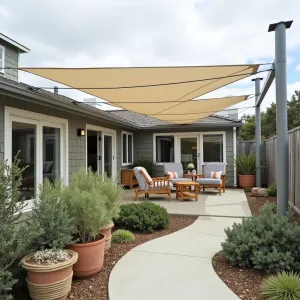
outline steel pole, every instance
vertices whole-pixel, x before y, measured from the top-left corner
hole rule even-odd
[[[275,72],[276,94],[276,153],[277,175],[277,210],[280,215],[286,215],[288,208],[288,192],[289,176],[288,143],[288,131],[287,108],[287,85],[286,62],[286,28],[291,27],[291,22],[282,22],[275,24],[269,26],[269,31],[275,31]]]
[[[261,118],[260,105],[258,102],[258,100],[260,96],[260,82],[263,78],[256,78],[251,80],[255,82],[255,129],[256,149],[256,187],[261,187]]]

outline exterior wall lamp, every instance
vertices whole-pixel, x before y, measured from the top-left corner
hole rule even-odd
[[[77,136],[85,136],[85,130],[83,129],[77,129]]]

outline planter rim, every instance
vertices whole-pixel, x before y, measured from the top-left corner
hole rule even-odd
[[[104,243],[106,238],[106,235],[102,233],[100,233],[103,237],[100,239],[92,242],[86,243],[82,243],[78,244],[76,243],[68,245],[69,249],[71,247],[77,248],[84,247],[91,247],[98,244]]]
[[[111,229],[114,225],[114,223],[112,222],[110,223],[109,223],[106,225],[100,228],[100,230],[104,230]]]
[[[255,176],[257,174],[237,174],[240,176]]]
[[[59,270],[64,269],[75,264],[77,262],[78,258],[78,253],[71,250],[64,249],[63,251],[68,252],[72,257],[66,261],[48,265],[40,265],[26,262],[26,260],[30,258],[34,253],[29,254],[24,257],[21,261],[21,265],[28,271],[33,272],[54,272]]]

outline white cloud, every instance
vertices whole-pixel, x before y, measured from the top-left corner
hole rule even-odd
[[[300,71],[300,63],[298,66],[297,64],[296,71]]]
[[[251,62],[272,62],[274,58],[274,33],[267,33],[268,24],[284,20],[298,19],[300,1],[290,0],[253,0],[249,6],[238,0],[225,1],[221,0],[154,0],[150,1],[128,0],[103,1],[95,0],[82,1],[78,0],[50,1],[30,0],[26,1],[10,0],[0,7],[0,16],[2,11],[7,12],[8,18],[0,18],[0,28],[13,38],[31,49],[31,53],[22,55],[21,66],[48,66],[71,67],[96,66],[151,66],[184,65],[237,64]],[[288,59],[290,63],[294,57],[288,53],[300,46],[300,22],[295,22],[287,32]],[[249,93],[253,94],[254,88],[249,78],[241,83],[216,91],[221,97],[234,92],[242,94]],[[36,86],[54,86],[52,82],[24,73],[19,76],[21,80]],[[60,92],[78,99],[89,96],[73,90]],[[270,91],[265,103],[275,99]]]

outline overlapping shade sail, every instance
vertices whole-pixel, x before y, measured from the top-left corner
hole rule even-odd
[[[63,84],[108,101],[112,105],[154,117],[163,120],[181,124],[189,123],[209,115],[239,102],[246,100],[246,96],[219,98],[200,100],[192,100],[198,97],[224,86],[249,76],[257,72],[259,64],[248,64],[246,65],[206,66],[180,67],[104,68],[19,68],[22,70]]]

